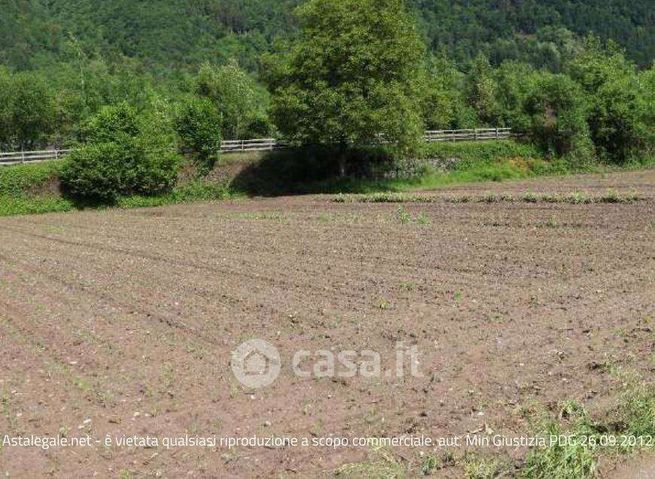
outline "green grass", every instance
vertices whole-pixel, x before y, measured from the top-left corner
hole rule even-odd
[[[653,164],[644,161],[623,167],[587,166],[572,165],[562,160],[546,161],[534,147],[512,141],[487,142],[435,143],[423,145],[415,155],[414,162],[441,166],[423,166],[417,174],[411,177],[380,180],[353,178],[333,178],[322,181],[301,180],[303,174],[298,172],[307,171],[307,162],[316,163],[317,159],[302,158],[291,150],[287,152],[277,152],[267,160],[264,155],[229,158],[229,162],[261,162],[266,165],[253,183],[260,186],[250,190],[243,189],[236,180],[228,185],[199,180],[176,188],[169,193],[153,197],[133,196],[120,199],[115,206],[122,208],[148,207],[190,202],[216,200],[237,196],[266,194],[266,187],[281,193],[380,193],[380,196],[360,201],[398,202],[425,201],[418,196],[413,198],[393,197],[393,193],[438,189],[453,184],[511,180],[546,175],[559,175],[584,171],[611,171],[640,168]],[[54,193],[46,193],[51,182],[55,182],[64,162],[57,161],[0,168],[0,216],[68,211],[77,209],[108,206],[75,203]],[[508,195],[493,197],[489,195],[483,198],[467,197],[452,197],[450,202],[483,201],[489,202],[506,201],[587,203],[591,202],[620,203],[637,201],[641,198],[609,194],[601,198],[591,198],[583,194],[561,197],[557,195],[545,195],[532,197],[528,194],[521,198],[513,198]],[[384,149],[363,153],[378,158],[392,157],[393,153]],[[427,218],[420,217],[416,222],[429,222]],[[335,201],[351,201],[346,196]],[[320,161],[328,161],[321,156]]]
[[[235,196],[226,185],[222,184],[206,182],[198,180],[182,186],[177,187],[167,194],[149,197],[136,195],[119,199],[116,206],[120,208],[135,208],[160,206],[197,201],[208,201],[224,199]]]
[[[537,194],[529,192],[519,196],[514,196],[510,194],[497,194],[475,195],[445,196],[396,193],[374,193],[362,195],[339,195],[331,201],[338,203],[396,203],[400,204],[407,203],[435,203],[439,202],[452,203],[518,203],[522,202],[529,203],[555,203],[578,204],[595,204],[599,203],[610,204],[628,204],[646,200],[646,198],[635,193],[621,194],[613,190],[609,190],[603,195],[592,195],[579,191],[569,194]]]
[[[558,442],[530,451],[521,470],[521,477],[528,479],[582,479],[595,477],[600,457],[630,453],[647,448],[652,448],[650,441],[655,435],[655,387],[642,381],[631,381],[621,394],[615,407],[601,420],[594,421],[581,404],[571,401],[565,403],[561,415],[563,419],[546,421],[542,427],[541,434],[545,437],[565,435],[571,438],[564,443]],[[625,438],[636,438],[636,443],[625,442]],[[607,443],[607,438],[616,438],[616,443]]]
[[[613,406],[597,417],[593,417],[580,402],[572,401],[563,401],[557,415],[553,415],[544,407],[531,407],[529,416],[534,418],[533,433],[527,435],[543,438],[545,446],[530,449],[523,460],[493,455],[489,457],[480,456],[474,451],[466,451],[462,454],[443,459],[432,455],[419,457],[419,460],[399,461],[391,450],[374,450],[368,460],[343,466],[336,471],[337,477],[359,478],[370,477],[388,478],[428,476],[441,469],[452,467],[459,468],[467,479],[493,479],[509,477],[528,479],[589,479],[597,477],[601,458],[609,464],[626,455],[652,449],[651,438],[655,438],[655,386],[635,374],[618,377],[624,384],[623,388],[613,400]],[[624,438],[643,437],[644,443],[623,444]],[[550,440],[563,437],[567,440]]]
[[[357,193],[396,192],[432,190],[455,184],[491,181],[497,182],[527,178],[539,175],[564,173],[559,165],[555,168],[550,168],[546,165],[542,164],[542,160],[530,160],[518,165],[507,160],[499,160],[498,163],[473,166],[468,169],[442,172],[428,169],[423,176],[405,179],[372,180],[348,178],[344,179],[336,179],[318,183],[308,188],[308,192],[319,193]]]
[[[54,212],[65,212],[75,209],[75,205],[68,200],[58,196],[19,197],[3,195],[0,198],[0,216],[39,214]]]
[[[49,181],[56,180],[64,163],[63,161],[46,161],[48,162],[0,167],[0,196],[19,196],[37,190]]]
[[[226,186],[221,184],[197,181],[176,188],[168,194],[149,197],[135,195],[121,198],[112,206],[123,209],[160,206],[197,201],[207,201],[223,199],[236,196],[229,191]],[[0,195],[0,216],[39,214],[55,212],[63,212],[91,208],[107,208],[107,205],[89,205],[77,203],[61,196],[49,195],[34,196],[24,195],[13,196],[7,195]]]

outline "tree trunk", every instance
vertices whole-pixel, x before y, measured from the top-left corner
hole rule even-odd
[[[347,148],[344,146],[340,146],[338,150],[338,158],[339,178],[346,178],[347,156]]]
[[[341,178],[345,178],[346,176],[346,158],[345,156],[342,152],[339,156],[339,160],[338,164],[339,168],[339,177]]]

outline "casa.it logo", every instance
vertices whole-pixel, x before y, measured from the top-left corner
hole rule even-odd
[[[236,379],[243,385],[252,389],[260,389],[271,385],[279,376],[281,369],[281,360],[279,352],[273,345],[266,341],[258,339],[255,339],[245,342],[238,346],[232,353],[231,366]]]

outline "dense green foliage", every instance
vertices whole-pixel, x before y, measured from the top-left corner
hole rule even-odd
[[[71,154],[61,174],[63,185],[72,196],[107,202],[115,202],[120,196],[136,194],[149,195],[165,192],[174,186],[180,162],[178,156],[174,151],[164,122],[157,118],[158,112],[153,112],[148,115],[140,115],[125,103],[114,107],[105,107],[89,122],[85,129],[86,144]]]
[[[48,162],[20,165],[0,168],[0,196],[19,196],[30,193],[32,191],[38,191],[42,190],[44,185],[50,182],[56,182],[63,166],[63,161],[52,161]]]
[[[175,126],[182,145],[191,155],[194,162],[201,170],[206,171],[210,170],[218,159],[221,146],[221,115],[212,103],[206,99],[192,97],[180,107],[175,119]]]
[[[179,162],[178,147],[206,173],[217,156],[221,140],[270,136],[319,149],[303,150],[308,178],[338,171],[361,177],[378,175],[381,169],[414,174],[429,157],[417,142],[423,129],[510,127],[549,159],[584,166],[598,161],[623,165],[646,159],[655,153],[655,72],[651,29],[644,28],[654,15],[639,2],[617,1],[596,6],[595,0],[534,2],[427,0],[309,0],[292,13],[297,0],[277,1],[260,0],[124,2],[18,0],[5,6],[0,27],[0,149],[12,150],[81,145],[62,174],[65,185],[72,194],[113,202],[125,195],[158,194],[173,189]],[[383,139],[396,146],[395,165],[382,164],[369,147]]]
[[[31,149],[40,143],[47,135],[53,131],[56,114],[55,103],[52,91],[41,76],[27,72],[14,74],[0,67],[0,148],[11,150],[16,149]]]
[[[257,55],[274,47],[275,39],[293,36],[296,24],[291,12],[301,0],[159,0],[154,2],[115,0],[18,0],[3,2],[0,20],[0,62],[19,68],[39,68],[76,58],[78,46],[85,54],[117,59],[124,57],[136,59],[148,68],[161,73],[182,67],[194,71],[203,61],[220,62],[236,57],[241,64],[252,70],[257,69]],[[614,39],[628,51],[630,58],[643,65],[649,65],[655,55],[655,13],[649,0],[615,0],[608,2],[597,0],[500,1],[494,0],[409,0],[408,5],[415,14],[430,49],[435,50],[445,47],[451,57],[465,64],[482,51],[498,64],[505,60],[528,61],[540,67],[558,68],[575,48],[575,36],[593,32],[605,40]]]
[[[255,138],[268,135],[272,128],[268,121],[267,113],[268,99],[267,91],[233,61],[224,66],[216,67],[209,64],[202,65],[195,80],[195,93],[212,101],[222,117],[221,124],[223,134],[226,139],[240,139]]]
[[[311,0],[298,11],[302,34],[290,55],[273,60],[276,70],[268,76],[273,96],[273,119],[288,140],[302,144],[334,145],[342,152],[354,146],[374,143],[381,136],[388,141],[405,146],[416,144],[423,130],[420,112],[420,93],[418,81],[422,74],[423,46],[401,0]],[[345,173],[345,164],[341,163],[341,174]]]

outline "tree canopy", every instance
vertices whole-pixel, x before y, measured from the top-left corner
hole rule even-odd
[[[343,149],[357,145],[369,144],[381,137],[388,141],[404,145],[411,145],[423,131],[420,113],[420,84],[424,62],[424,48],[413,22],[405,8],[402,0],[311,0],[297,10],[301,31],[300,37],[289,55],[269,59],[274,72],[269,78],[273,99],[273,117],[276,124],[289,140],[305,144],[336,145]]]

